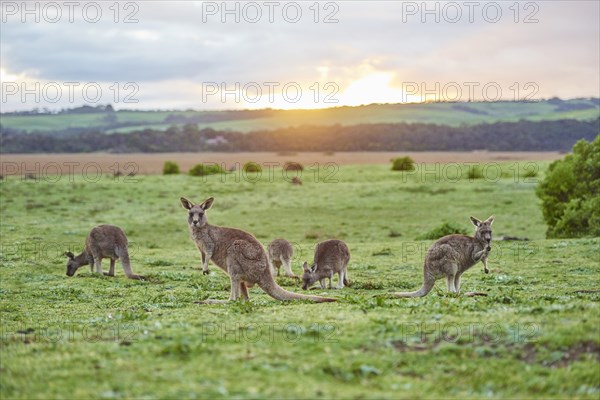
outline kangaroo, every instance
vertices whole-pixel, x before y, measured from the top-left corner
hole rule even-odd
[[[85,248],[82,253],[76,256],[70,251],[64,253],[68,258],[66,275],[73,276],[78,269],[85,265],[90,265],[92,273],[95,267],[96,273],[103,274],[102,268],[101,263],[103,258],[110,258],[111,262],[109,272],[103,275],[114,276],[115,268],[115,260],[120,259],[126,276],[130,279],[144,280],[144,277],[133,273],[130,263],[128,251],[128,241],[122,229],[116,226],[110,225],[100,225],[93,228],[87,236]]]
[[[343,241],[334,239],[318,243],[315,249],[314,261],[312,266],[308,269],[308,263],[304,262],[303,266],[304,272],[302,277],[303,283],[302,288],[306,290],[317,281],[320,281],[321,288],[325,289],[325,280],[329,278],[329,288],[332,288],[332,276],[337,272],[339,277],[337,289],[342,289],[345,285],[349,285],[347,271],[347,267],[350,257],[350,253],[348,247]]]
[[[269,265],[273,275],[276,271],[278,277],[280,274],[280,268],[282,264],[285,269],[285,275],[289,277],[298,278],[291,270],[291,260],[293,253],[293,247],[286,239],[274,239],[268,246],[268,253],[267,251]]]
[[[427,295],[433,288],[435,281],[445,276],[447,280],[448,292],[458,293],[460,289],[460,278],[463,273],[480,261],[484,264],[484,273],[489,273],[487,262],[488,255],[491,250],[492,231],[491,227],[495,217],[491,216],[483,222],[473,217],[469,218],[476,228],[474,237],[456,234],[445,236],[440,239],[429,248],[424,263],[424,283],[418,291],[393,293],[396,297],[421,297]]]
[[[210,260],[230,276],[231,290],[230,301],[236,300],[241,297],[245,301],[249,299],[247,289],[256,284],[270,296],[277,300],[283,301],[296,300],[307,300],[315,302],[333,302],[337,299],[298,294],[287,291],[277,285],[272,275],[268,262],[267,255],[261,243],[249,233],[235,228],[221,227],[209,224],[207,220],[206,211],[211,208],[214,201],[212,197],[197,205],[182,196],[180,201],[183,208],[188,210],[188,223],[191,237],[200,251],[203,265],[203,274],[209,274],[208,264]],[[212,303],[217,303],[220,301],[206,301]]]

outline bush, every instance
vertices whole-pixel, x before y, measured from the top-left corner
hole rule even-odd
[[[478,166],[470,166],[468,170],[468,179],[470,180],[479,179],[483,179],[484,177],[483,173],[480,167]]]
[[[443,224],[436,228],[428,232],[417,237],[415,240],[436,240],[447,235],[454,234],[468,234],[467,230],[459,225],[452,222],[444,222]]]
[[[166,175],[175,174],[179,174],[180,170],[178,164],[174,162],[169,161],[165,161],[164,165],[163,166],[163,174]]]
[[[545,178],[536,189],[537,196],[541,199],[543,215],[548,226],[547,233],[547,238],[568,238],[590,236],[600,236],[600,134],[591,142],[581,140],[574,145],[572,154],[568,154],[564,159],[555,161],[550,165]]]
[[[205,164],[198,164],[193,167],[189,170],[189,176],[205,176],[214,174],[225,173],[224,169],[220,165],[212,163]]]
[[[283,167],[284,170],[287,171],[303,171],[304,169],[304,167],[302,165],[302,164],[295,162],[286,162]]]
[[[248,162],[244,164],[243,169],[246,172],[262,172],[262,168],[260,164],[253,162]]]
[[[537,169],[526,169],[521,176],[523,178],[533,178],[538,176],[538,172]]]
[[[414,165],[414,161],[411,157],[407,156],[405,157],[401,157],[390,160],[392,161],[392,170],[395,171],[411,171],[415,169]]]

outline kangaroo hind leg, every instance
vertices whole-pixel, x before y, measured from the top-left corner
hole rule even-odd
[[[458,273],[457,273],[454,280],[454,285],[456,293],[459,293],[460,291],[461,279],[461,275]]]
[[[104,273],[104,275],[113,277],[115,273],[115,259],[111,258],[110,261],[110,268],[108,273]]]
[[[282,256],[280,259],[281,262],[284,267],[285,271],[285,275],[289,277],[296,278],[298,277],[293,273],[293,272],[291,268],[291,259],[287,259]]]
[[[455,275],[453,274],[448,274],[446,278],[447,278],[447,284],[448,292],[450,293],[454,293],[456,292],[455,287],[454,280],[455,282]]]

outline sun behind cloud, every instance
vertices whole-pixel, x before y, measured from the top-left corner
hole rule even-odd
[[[339,76],[336,78],[330,67],[322,66],[316,67],[320,77],[317,83],[308,81],[302,84],[298,84],[302,91],[302,95],[297,102],[288,101],[280,91],[283,86],[279,86],[273,101],[269,101],[264,93],[257,102],[243,104],[244,108],[255,109],[259,108],[292,109],[318,109],[343,106],[354,106],[377,103],[399,103],[407,101],[401,88],[393,86],[396,76],[395,72],[377,70],[370,66],[360,65],[350,71],[346,70],[343,78]]]
[[[392,86],[391,83],[394,79],[394,74],[391,72],[373,72],[351,82],[345,90],[341,91],[340,96],[340,105],[353,106],[376,103],[400,103],[403,99],[403,93],[401,89]]]

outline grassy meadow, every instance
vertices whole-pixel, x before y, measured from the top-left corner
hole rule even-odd
[[[8,177],[0,182],[1,241],[0,268],[0,397],[28,399],[67,398],[509,398],[597,398],[600,394],[600,294],[575,291],[600,289],[599,238],[572,240],[545,240],[545,226],[534,190],[548,163],[510,163],[481,165],[482,176],[470,180],[467,167],[454,164],[418,165],[414,172],[391,172],[388,165],[324,165],[303,171],[303,186],[293,186],[283,178],[281,169],[245,176],[240,172],[203,178],[184,175],[115,177],[51,176],[36,180]],[[207,216],[211,224],[239,227],[254,234],[264,244],[283,236],[295,245],[292,268],[299,274],[303,260],[311,260],[314,243],[331,237],[345,240],[352,252],[348,270],[351,288],[309,291],[338,298],[340,302],[327,304],[279,303],[256,288],[250,290],[250,302],[203,306],[198,300],[229,298],[229,279],[213,264],[209,276],[201,275],[199,253],[187,234],[186,213],[179,204],[180,195],[198,201],[213,195],[216,201]],[[418,289],[421,285],[423,257],[433,241],[414,239],[448,221],[472,231],[468,216],[483,218],[495,214],[494,235],[526,237],[531,241],[495,241],[486,276],[480,263],[462,276],[462,291],[486,292],[487,298],[447,295],[443,279],[426,298],[392,299],[388,292]],[[126,280],[118,263],[115,278],[97,276],[83,266],[74,278],[67,278],[64,250],[81,251],[90,228],[103,222],[121,226],[129,237],[133,270],[149,279],[143,282]],[[288,290],[303,291],[293,279],[280,277],[277,281]]]

